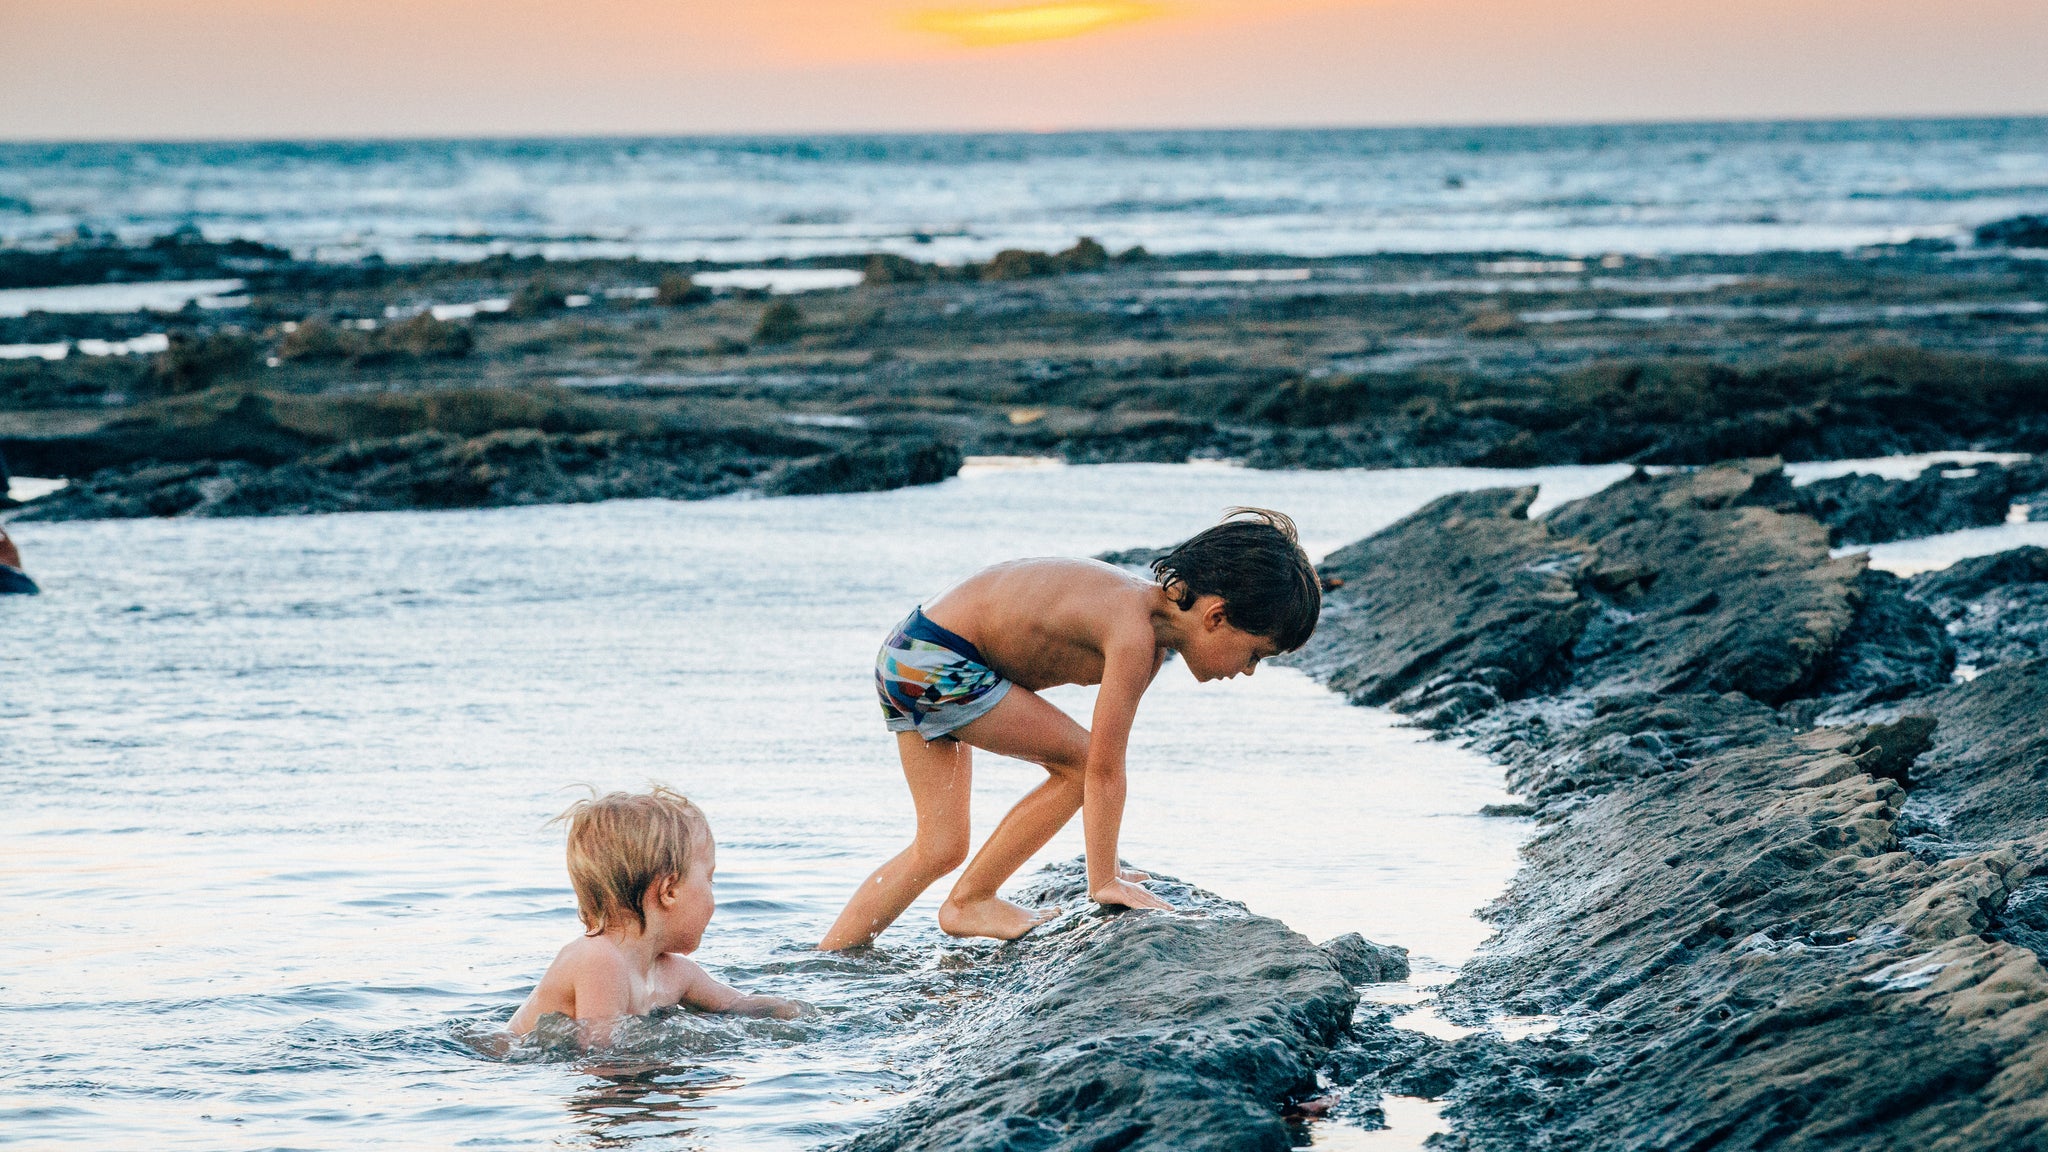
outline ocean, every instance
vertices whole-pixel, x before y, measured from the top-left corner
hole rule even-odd
[[[135,241],[191,224],[215,239],[247,237],[327,260],[475,259],[495,253],[739,262],[882,251],[950,262],[984,258],[1005,247],[1059,248],[1086,234],[1112,248],[1315,256],[1376,252],[1528,251],[1569,255],[1843,249],[1923,238],[1967,242],[1975,224],[2048,207],[2048,118],[1467,128],[863,136],[0,145],[0,245],[48,246],[85,228]]]

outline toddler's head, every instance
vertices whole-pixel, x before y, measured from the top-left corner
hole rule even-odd
[[[707,820],[699,807],[677,792],[658,785],[646,793],[615,792],[579,801],[557,818],[568,822],[567,865],[578,904],[579,915],[589,935],[599,935],[630,920],[646,931],[650,898],[659,898],[656,889],[672,892],[671,905],[681,906],[683,931],[692,949],[711,913],[710,877],[714,847]]]
[[[1218,524],[1190,538],[1153,563],[1152,568],[1174,603],[1184,610],[1192,608],[1198,598],[1207,595],[1219,596],[1227,623],[1245,633],[1270,640],[1279,653],[1299,649],[1313,633],[1320,615],[1321,590],[1316,571],[1299,545],[1293,521],[1282,513],[1256,508],[1235,508]]]

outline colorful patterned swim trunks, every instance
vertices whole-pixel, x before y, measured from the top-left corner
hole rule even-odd
[[[896,627],[877,654],[876,681],[887,728],[895,732],[916,731],[926,742],[945,736],[992,710],[1012,685],[992,669],[972,643],[932,621],[918,608]]]

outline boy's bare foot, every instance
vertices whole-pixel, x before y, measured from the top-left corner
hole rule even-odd
[[[1104,905],[1118,905],[1136,909],[1173,910],[1172,905],[1137,884],[1120,878],[1107,884],[1090,895],[1094,900]]]
[[[1122,868],[1119,872],[1119,878],[1129,883],[1141,883],[1152,879],[1150,874],[1136,869]]]
[[[1059,909],[1034,911],[998,897],[991,897],[963,904],[948,898],[940,907],[938,918],[941,929],[950,935],[958,937],[988,937],[1003,940],[1015,939],[1059,915]]]

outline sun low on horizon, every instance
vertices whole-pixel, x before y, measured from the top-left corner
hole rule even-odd
[[[1045,3],[991,7],[946,7],[918,10],[905,15],[903,22],[909,29],[932,34],[965,47],[993,47],[1021,43],[1072,38],[1168,15],[1166,4],[1117,0],[1082,3]]]

